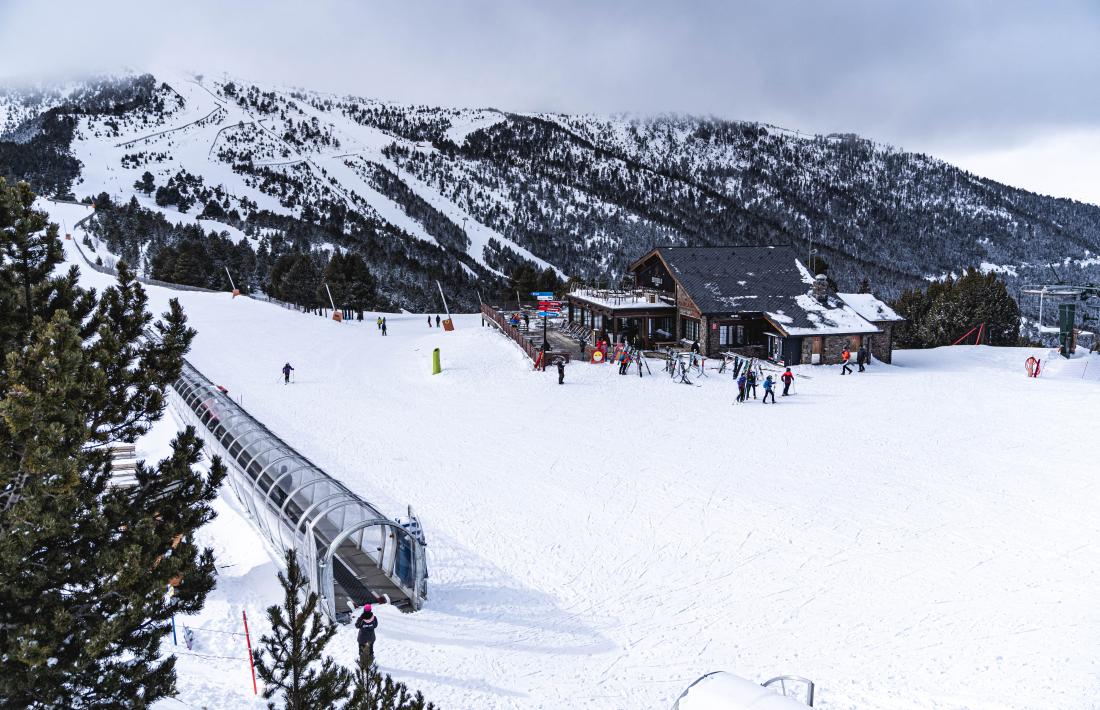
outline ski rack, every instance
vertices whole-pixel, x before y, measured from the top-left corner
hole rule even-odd
[[[321,607],[332,620],[347,622],[352,609],[365,603],[391,603],[408,612],[419,610],[427,596],[427,573],[424,536],[412,512],[402,522],[386,516],[310,462],[243,409],[223,388],[215,385],[185,360],[178,380],[173,383],[169,401],[180,423],[193,426],[212,456],[220,456],[229,471],[228,480],[260,532],[278,550],[295,549],[302,568],[308,574],[311,590],[317,593]]]

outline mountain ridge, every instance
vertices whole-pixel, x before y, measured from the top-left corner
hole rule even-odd
[[[810,135],[761,123],[674,114],[652,116],[540,113],[414,105],[261,84],[231,77],[137,75],[77,83],[47,91],[0,90],[0,168],[10,177],[28,177],[44,192],[110,197],[113,204],[133,200],[172,219],[242,234],[255,252],[312,251],[322,246],[362,252],[392,304],[409,308],[429,305],[433,280],[441,279],[464,308],[504,288],[520,268],[604,283],[618,282],[630,260],[652,246],[784,243],[827,263],[832,279],[852,290],[864,280],[884,296],[972,266],[1001,272],[1011,282],[1047,279],[1047,263],[1058,261],[1070,280],[1096,281],[1100,275],[1100,206],[1043,196],[978,176],[932,157],[846,134]],[[151,265],[150,244],[133,234],[128,245],[115,238],[116,255]],[[251,288],[264,288],[264,268],[243,277]],[[137,187],[148,172],[153,185]]]

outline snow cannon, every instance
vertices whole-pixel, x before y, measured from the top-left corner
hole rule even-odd
[[[798,710],[813,706],[814,684],[807,679],[795,676],[782,676],[772,679],[761,685],[728,672],[718,671],[702,676],[685,689],[672,706],[672,710]],[[806,702],[802,702],[798,697],[804,697]],[[800,696],[798,688],[803,689]]]

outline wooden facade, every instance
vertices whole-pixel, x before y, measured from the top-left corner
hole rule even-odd
[[[668,344],[690,347],[697,342],[702,353],[715,358],[725,352],[738,352],[789,365],[836,362],[845,346],[855,351],[866,336],[876,358],[889,361],[893,330],[861,318],[833,294],[819,292],[820,283],[808,285],[809,274],[787,247],[729,247],[687,248],[665,247],[651,250],[630,266],[635,288],[631,291],[579,291],[567,296],[570,322],[579,323],[615,342],[628,338],[650,348]],[[811,303],[814,314],[802,313],[810,295],[819,300]]]

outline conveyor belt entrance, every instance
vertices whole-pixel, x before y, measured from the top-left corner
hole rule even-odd
[[[427,576],[423,535],[413,514],[399,521],[387,517],[286,444],[186,361],[180,377],[173,385],[170,402],[181,423],[192,425],[203,439],[210,454],[221,456],[229,471],[228,479],[259,530],[278,550],[294,548],[326,613],[333,619],[346,620],[351,606],[388,601],[408,612],[419,609],[427,595]]]

